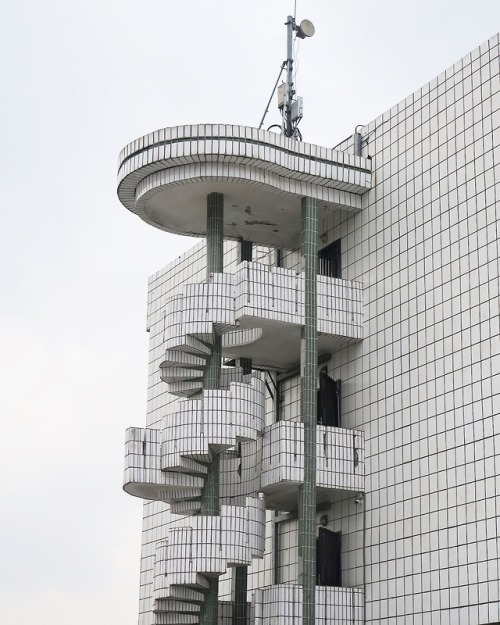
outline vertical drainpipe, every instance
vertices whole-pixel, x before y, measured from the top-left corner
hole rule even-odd
[[[247,598],[248,576],[248,566],[236,566],[234,569],[233,585],[234,607],[232,618],[232,625],[247,625]],[[241,240],[239,248],[239,261],[252,261],[253,245],[251,241]],[[242,368],[243,376],[252,373],[252,360],[248,358],[239,358],[239,364]]]
[[[316,445],[317,397],[316,393],[317,381],[317,243],[318,232],[317,200],[305,196],[302,200],[302,251],[304,275],[304,296],[305,312],[301,343],[301,418],[304,425],[304,481],[299,490],[299,580],[303,589],[303,625],[315,625],[316,542]]]
[[[223,273],[223,195],[219,193],[212,193],[207,196],[207,230],[206,249],[207,281],[209,281],[212,273]],[[201,499],[201,515],[220,515],[219,494],[219,456],[212,452],[212,460],[208,468],[208,472]],[[220,389],[221,363],[221,336],[214,336],[214,340],[203,376],[203,389],[210,390]],[[210,585],[203,604],[200,623],[204,625],[218,625],[218,576],[209,580]]]

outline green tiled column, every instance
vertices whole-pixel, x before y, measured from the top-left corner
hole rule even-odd
[[[200,623],[204,625],[218,625],[218,592],[219,582],[218,577],[209,578],[209,588],[205,597],[204,604],[203,602],[201,613]]]
[[[207,238],[206,242],[207,254],[207,280],[210,280],[211,273],[223,273],[223,195],[218,193],[212,193],[207,196]],[[209,466],[201,501],[201,515],[220,515],[219,494],[219,456],[213,453],[212,460]],[[203,376],[203,389],[214,390],[220,388],[221,363],[221,336],[216,336],[214,341]],[[202,607],[200,624],[205,625],[218,625],[218,577],[210,579],[210,587],[207,593]]]
[[[221,336],[217,336],[213,338],[214,342],[211,347],[211,351],[207,359],[205,368],[203,374],[203,388],[206,390],[215,390],[220,388],[221,362]]]
[[[223,267],[223,195],[219,193],[212,193],[207,196],[207,236],[206,240],[207,258],[207,281],[212,273],[223,273]]]
[[[302,199],[302,254],[303,258],[305,315],[301,344],[301,418],[304,425],[304,484],[299,488],[299,580],[303,587],[303,625],[315,625],[316,544],[316,447],[317,403],[317,238],[318,234],[317,201],[307,197]]]
[[[246,566],[236,566],[234,572],[234,607],[232,621],[234,625],[248,625],[247,614],[247,586],[248,574]]]
[[[234,566],[233,581],[234,605],[232,619],[232,625],[248,625],[247,602],[248,566]],[[253,245],[251,241],[245,240],[241,240],[239,248],[239,261],[252,261]],[[252,360],[248,358],[240,358],[238,363],[242,370],[243,375],[247,375],[252,373]]]

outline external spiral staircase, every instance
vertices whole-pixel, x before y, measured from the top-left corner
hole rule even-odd
[[[177,521],[169,531],[168,539],[157,544],[155,557],[153,594],[155,602],[156,625],[165,625],[198,624],[201,605],[204,600],[204,593],[209,589],[209,579],[225,573],[230,566],[249,566],[253,558],[262,558],[264,551],[264,538],[265,510],[263,498],[255,497],[248,497],[242,506],[222,506],[220,516],[198,516]]]
[[[249,490],[250,484],[234,478],[237,474],[236,451],[240,442],[256,441],[263,434],[264,418],[265,385],[258,374],[244,376],[241,367],[221,369],[220,389],[203,390],[203,377],[210,351],[218,336],[234,332],[230,340],[251,340],[252,332],[239,332],[234,317],[234,296],[231,276],[213,274],[209,283],[187,285],[182,294],[169,299],[165,315],[165,356],[160,365],[161,379],[167,384],[169,392],[182,397],[174,413],[165,417],[160,430],[144,428],[130,428],[127,432],[127,450],[125,490],[133,495],[169,503],[171,511],[183,517],[171,524],[166,540],[157,544],[154,569],[154,611],[156,625],[179,625],[199,623],[201,608],[211,578],[221,575],[231,566],[249,566],[253,558],[264,556],[265,508],[263,496]],[[221,456],[221,508],[218,516],[200,516],[202,497],[209,465],[215,453]]]
[[[164,417],[160,429],[130,428],[127,432],[125,490],[134,496],[169,503],[171,512],[181,516],[170,524],[166,539],[157,543],[154,568],[153,610],[156,625],[199,624],[210,580],[226,572],[229,567],[250,565],[253,558],[264,556],[265,508],[286,510],[296,508],[299,485],[304,481],[305,456],[302,423],[280,422],[265,426],[265,383],[257,371],[244,375],[242,366],[221,367],[219,389],[204,388],[204,377],[214,345],[220,336],[222,353],[234,358],[239,353],[251,358],[269,352],[273,361],[285,367],[293,354],[268,348],[274,341],[285,346],[289,337],[302,323],[301,275],[289,270],[266,268],[258,263],[242,262],[233,275],[213,273],[206,283],[188,285],[167,301],[164,316],[164,354],[160,363],[160,376],[170,393],[179,397],[175,412]],[[356,492],[364,490],[363,433],[318,425],[317,449],[317,497],[328,499],[332,490]],[[318,277],[318,303],[319,329],[324,341],[357,341],[360,324],[353,323],[360,315],[359,288],[354,283]],[[220,516],[200,515],[210,462],[219,457],[219,486]],[[267,603],[267,596],[256,594],[255,615],[259,614],[258,605]],[[231,610],[229,605],[219,604],[219,614]],[[265,352],[258,347],[264,342],[268,346]],[[342,333],[336,329],[340,322],[344,323]],[[290,592],[280,587],[276,592]]]

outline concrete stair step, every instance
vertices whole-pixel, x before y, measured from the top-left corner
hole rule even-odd
[[[199,615],[184,614],[164,612],[155,613],[155,625],[199,625]]]
[[[193,589],[182,586],[172,585],[170,588],[170,597],[173,599],[178,599],[184,601],[196,603],[202,603],[205,597],[204,593]]]
[[[180,456],[177,461],[175,465],[170,466],[164,469],[164,471],[169,472],[178,472],[190,474],[201,475],[205,475],[208,471],[208,467],[204,464],[197,462],[193,459],[185,456]],[[204,460],[204,462],[208,462],[210,460]]]
[[[172,349],[166,349],[163,362],[160,364],[160,368],[167,368],[173,366],[179,366],[197,368],[204,368],[206,364],[206,354],[200,355]]]
[[[203,387],[201,378],[200,380],[195,380],[183,381],[167,383],[168,387],[168,392],[174,395],[181,397],[190,397],[198,393]]]
[[[192,516],[198,513],[201,509],[201,491],[200,494],[200,498],[195,500],[186,500],[175,502],[170,504],[170,509],[172,513],[176,514]]]
[[[153,610],[155,613],[164,612],[170,612],[176,614],[199,614],[201,609],[200,603],[194,603],[176,599],[160,599],[155,601]]]
[[[162,381],[168,383],[182,381],[203,380],[203,373],[200,369],[172,366],[171,367],[161,368],[160,373],[160,377]]]

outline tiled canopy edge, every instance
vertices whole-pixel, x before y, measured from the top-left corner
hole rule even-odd
[[[233,192],[238,201],[240,192],[247,195],[251,187],[255,193],[281,196],[279,210],[290,210],[283,196],[296,200],[303,196],[316,198],[326,206],[341,207],[357,212],[361,208],[360,195],[371,188],[371,159],[289,139],[273,133],[248,127],[212,124],[174,127],[162,129],[134,141],[124,148],[119,156],[118,193],[121,203],[148,223],[165,230],[182,234],[203,235],[198,219],[193,219],[193,229],[189,231],[190,223],[177,223],[173,214],[187,198],[175,192],[175,188],[190,185],[204,185],[203,190],[210,190],[207,185],[214,184],[220,192],[227,193],[229,185],[233,185]],[[170,195],[160,201],[161,207],[151,205],[151,197],[169,190]],[[225,237],[241,236],[225,226]],[[272,209],[267,208],[268,217],[273,221]],[[253,221],[259,220],[262,216],[255,216]],[[163,215],[158,218],[158,209]]]

